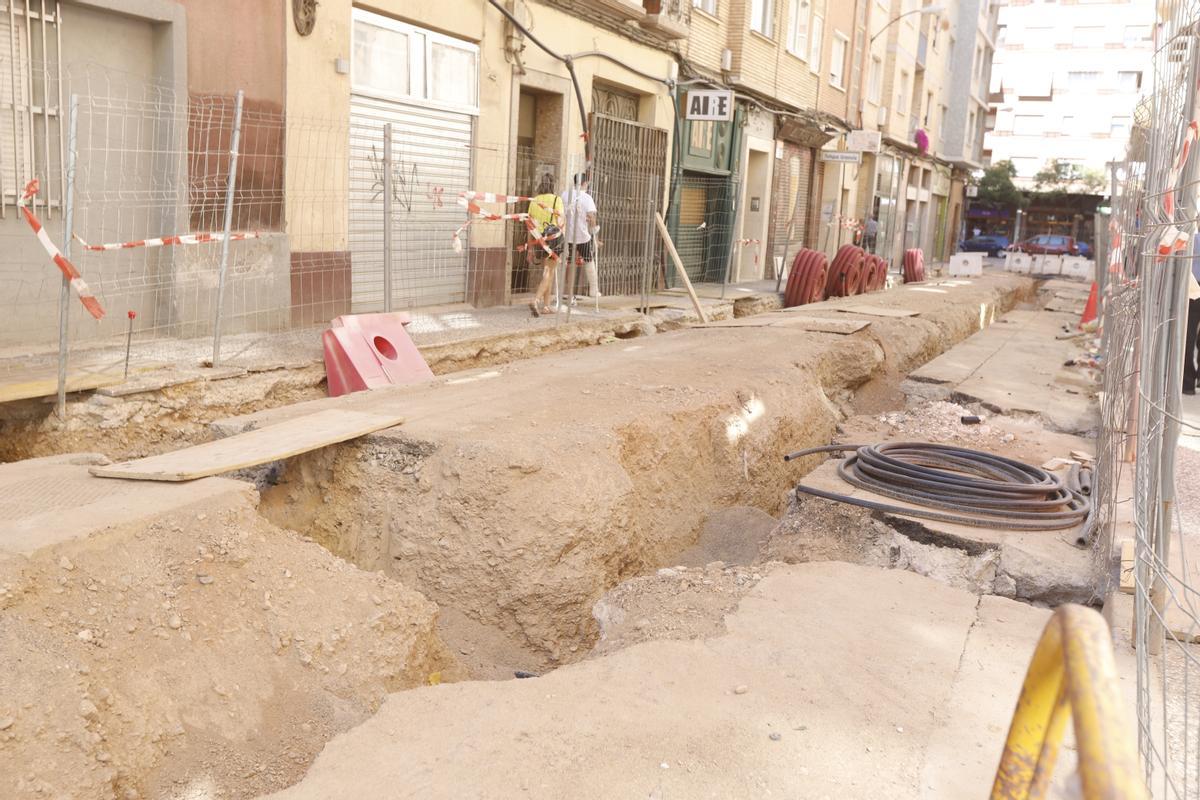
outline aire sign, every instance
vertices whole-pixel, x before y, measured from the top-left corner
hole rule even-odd
[[[687,95],[685,118],[689,120],[716,121],[730,121],[733,117],[733,92],[729,90],[690,90]]]

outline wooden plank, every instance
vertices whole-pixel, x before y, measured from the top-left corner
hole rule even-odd
[[[23,376],[18,380],[0,385],[0,403],[28,399],[54,396],[57,391],[57,374],[42,376]],[[66,389],[68,393],[84,391],[120,384],[123,380],[123,369],[109,372],[93,372],[68,374]]]
[[[863,305],[850,305],[839,307],[836,310],[841,312],[862,314],[874,316],[897,318],[917,316],[921,312],[898,308],[888,308]]]
[[[661,213],[655,211],[655,222],[669,255],[673,262],[697,313],[702,323],[707,323],[708,319],[700,304],[692,285],[663,220]]]
[[[808,331],[849,335],[867,327],[871,324],[868,320],[834,319],[821,317],[796,315],[777,312],[713,322],[697,327],[706,328],[776,327],[793,327]]]
[[[1130,594],[1134,593],[1135,587],[1135,542],[1131,539],[1123,539],[1120,546],[1120,569],[1119,588],[1122,593]]]
[[[335,409],[328,409],[237,435],[164,454],[106,466],[90,467],[91,474],[101,477],[161,481],[185,481],[224,473],[283,459],[403,423],[400,415]]]

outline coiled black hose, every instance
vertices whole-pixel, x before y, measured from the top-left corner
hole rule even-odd
[[[870,509],[969,526],[1026,531],[1067,529],[1082,523],[1089,511],[1090,500],[1051,472],[1012,459],[972,449],[930,443],[900,442],[874,445],[834,445],[798,451],[785,456],[786,461],[818,453],[853,452],[838,464],[838,475],[850,485],[918,507],[899,506],[859,497],[835,493],[797,483],[796,491]]]

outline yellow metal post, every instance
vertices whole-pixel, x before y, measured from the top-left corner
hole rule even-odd
[[[1139,771],[1135,738],[1122,707],[1111,642],[1106,623],[1098,612],[1081,606],[1069,605],[1057,608],[1046,627],[1033,655],[1017,704],[991,795],[992,800],[1038,800],[1045,798],[1069,714],[1075,733],[1079,756],[1079,771],[1085,800],[1148,800],[1149,796]]]

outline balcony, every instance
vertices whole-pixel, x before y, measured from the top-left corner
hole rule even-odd
[[[643,8],[646,15],[638,20],[640,26],[647,31],[655,33],[668,40],[679,40],[688,38],[690,28],[687,13],[688,9],[682,0],[643,0]]]
[[[632,0],[583,0],[579,5],[581,9],[589,8],[611,17],[615,17],[624,21],[636,21],[640,23],[645,17],[646,13],[641,4]]]

